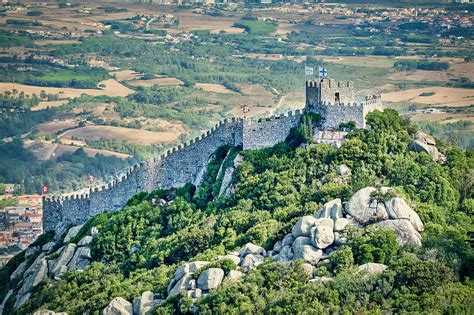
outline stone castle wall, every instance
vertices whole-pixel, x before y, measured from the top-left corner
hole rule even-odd
[[[63,232],[68,226],[84,223],[88,218],[103,212],[121,209],[132,196],[143,191],[151,191],[158,188],[168,188],[181,186],[189,182],[197,186],[201,183],[203,174],[212,155],[219,146],[225,145],[242,146],[244,150],[255,149],[272,146],[285,140],[291,129],[299,124],[302,112],[298,110],[294,113],[289,113],[262,119],[234,118],[220,122],[206,133],[184,145],[180,145],[153,159],[136,165],[129,169],[118,179],[104,186],[91,189],[87,193],[78,195],[73,194],[44,198],[43,203],[44,212],[43,225],[44,231],[54,230],[59,233]],[[381,96],[368,96],[363,103],[355,103],[352,82],[337,82],[331,79],[324,78],[319,81],[307,81],[306,86],[306,106],[304,110],[319,113],[322,119],[320,127],[323,130],[333,130],[338,129],[341,123],[355,121],[358,128],[365,128],[365,117],[367,113],[375,109],[382,109]],[[329,101],[334,99],[334,94],[338,92],[339,102]]]
[[[243,124],[243,149],[246,150],[272,146],[277,143],[284,141],[287,137],[291,129],[298,126],[302,112],[296,109],[295,113],[290,112],[279,116],[273,116],[259,120],[245,120]]]
[[[88,218],[103,212],[121,209],[132,196],[143,191],[151,191],[158,188],[169,188],[181,186],[188,182],[199,185],[209,160],[218,147],[225,145],[241,146],[245,149],[254,149],[272,146],[279,142],[284,141],[291,128],[298,126],[301,114],[300,110],[296,112],[261,120],[251,119],[231,119],[220,122],[209,131],[185,144],[169,150],[164,154],[151,160],[143,162],[130,168],[118,179],[103,186],[91,189],[88,193],[57,196],[43,199],[43,207],[44,211],[43,224],[44,231],[54,230],[60,234],[71,225],[83,224]]]

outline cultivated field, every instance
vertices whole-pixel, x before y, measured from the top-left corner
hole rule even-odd
[[[114,76],[117,81],[123,81],[134,80],[138,79],[142,77],[142,74],[136,72],[132,70],[121,70],[119,71],[115,71],[108,73],[113,76]]]
[[[175,86],[184,85],[183,81],[180,80],[176,78],[168,77],[160,77],[162,78],[158,78],[146,80],[132,80],[127,83],[133,86],[140,86],[150,88],[148,87],[153,87],[154,85],[163,86]]]
[[[36,111],[48,108],[48,107],[52,108],[61,106],[69,102],[67,101],[69,100],[60,100],[56,101],[44,101],[40,102],[37,106],[31,108],[32,111]]]
[[[401,102],[409,102],[423,104],[433,106],[446,106],[455,107],[466,106],[474,104],[474,90],[472,89],[451,88],[443,87],[426,87],[428,88],[411,89],[387,93],[382,95],[382,100],[386,102],[398,103]],[[428,96],[419,96],[423,94]]]
[[[124,159],[132,156],[129,156],[131,155],[111,151],[107,150],[103,150],[90,148],[83,148],[85,152],[88,156],[93,157],[97,154],[101,154],[107,156],[115,156]],[[54,152],[54,157],[58,157],[65,153],[72,153],[78,150],[80,147],[68,145],[60,144],[58,146]]]
[[[178,138],[179,134],[174,132],[154,132],[145,130],[108,126],[88,126],[71,130],[65,133],[62,137],[70,138],[74,137],[79,139],[88,140],[113,139],[127,141],[134,143],[146,145],[162,145],[175,142]]]
[[[43,39],[41,40],[34,40],[34,44],[37,45],[41,46],[52,45],[71,44],[75,44],[80,43],[80,41],[71,39],[67,40],[57,40]]]
[[[55,120],[45,123],[41,124],[37,126],[39,136],[40,135],[57,133],[56,132],[69,128],[72,128],[78,125],[78,122],[73,120]]]
[[[317,59],[326,62],[334,63],[344,65],[363,67],[388,68],[393,67],[394,63],[396,60],[385,57],[369,56],[360,56],[362,57],[354,56],[346,56],[342,57],[326,56],[317,56]]]
[[[196,83],[195,86],[196,89],[200,89],[204,91],[216,93],[227,94],[237,94],[237,93],[231,90],[220,84],[204,83]]]
[[[86,89],[64,88],[48,87],[36,86],[14,83],[0,83],[0,93],[4,93],[6,91],[11,91],[15,89],[28,95],[34,95],[32,94],[40,95],[42,90],[49,94],[58,94],[62,98],[72,98],[79,97],[83,94],[94,96],[104,95],[113,97],[117,96],[124,97],[134,92],[130,89],[113,79],[108,79],[100,82],[99,85],[103,85],[106,87],[99,89]]]
[[[474,123],[474,114],[468,115],[465,113],[429,113],[431,114],[423,113],[418,113],[410,116],[412,121],[433,121],[438,122],[444,124],[450,123],[454,123],[461,120],[464,121],[469,121]],[[474,130],[474,124],[471,128],[471,130]]]

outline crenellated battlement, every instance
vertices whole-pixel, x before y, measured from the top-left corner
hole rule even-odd
[[[320,124],[320,128],[326,130],[334,130],[338,129],[341,123],[346,123],[351,121],[355,121],[357,128],[365,128],[365,117],[367,113],[373,110],[382,108],[381,95],[372,95],[366,96],[364,101],[358,103],[355,99],[355,94],[353,88],[353,83],[350,81],[337,81],[333,79],[325,78],[306,82],[306,111],[318,113],[322,119]]]
[[[45,197],[43,199],[44,216],[43,225],[44,231],[53,230],[61,234],[69,225],[83,224],[90,217],[103,212],[121,209],[132,196],[140,192],[163,188],[179,187],[187,183],[192,183],[197,186],[202,182],[202,176],[211,157],[221,145],[242,146],[244,150],[269,147],[285,140],[289,134],[291,129],[299,125],[302,114],[307,111],[319,113],[322,119],[320,126],[321,130],[337,129],[342,122],[355,121],[358,127],[365,128],[365,115],[371,110],[381,108],[381,97],[377,95],[367,96],[363,102],[355,102],[352,82],[338,81],[325,78],[320,80],[306,82],[306,107],[302,110],[293,111],[261,118],[229,118],[222,120],[200,135],[184,143],[174,146],[162,154],[136,164],[123,171],[119,176],[108,182],[83,191]]]

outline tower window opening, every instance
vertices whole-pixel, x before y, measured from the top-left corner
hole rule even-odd
[[[340,94],[341,93],[337,92],[335,94],[335,102],[338,103],[340,102]]]

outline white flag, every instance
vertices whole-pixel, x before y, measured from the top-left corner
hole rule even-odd
[[[310,67],[305,66],[305,75],[313,75],[314,69]]]
[[[327,69],[322,67],[319,67],[319,77],[326,77],[327,75]]]

